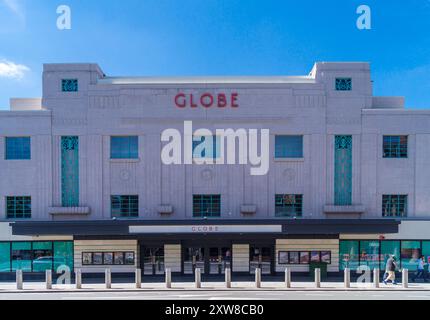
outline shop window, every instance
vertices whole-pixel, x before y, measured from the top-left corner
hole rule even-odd
[[[111,159],[138,159],[139,155],[138,144],[138,136],[124,136],[122,137],[118,136],[116,137],[111,137]]]
[[[390,256],[390,255],[394,255],[396,258],[399,265],[400,259],[400,241],[394,241],[388,240],[386,241],[381,241],[381,249],[380,268],[381,270],[385,270],[387,261]]]
[[[360,241],[360,266],[366,266],[368,267],[372,270],[378,268],[379,268],[379,262],[380,242],[377,240],[373,241]]]
[[[220,137],[216,136],[207,137],[203,136],[202,137],[194,136],[192,144],[193,146],[193,158],[198,159],[215,159],[220,158],[221,154],[221,150]],[[212,139],[212,143],[208,143],[206,146],[206,139]],[[205,143],[205,148],[203,148],[203,143]],[[201,148],[197,147],[201,146]]]
[[[384,136],[383,139],[383,157],[386,158],[407,158],[408,156],[408,136]]]
[[[275,137],[275,158],[279,159],[286,158],[303,158],[303,136],[293,136],[281,135]]]
[[[111,196],[111,211],[112,217],[119,218],[135,218],[139,216],[139,200],[137,195],[125,195],[121,196],[119,195]]]
[[[8,219],[27,219],[31,218],[31,197],[27,196],[10,196],[6,197],[6,214]]]
[[[279,194],[275,196],[275,213],[276,217],[302,217],[302,205],[303,195],[279,195]]]
[[[54,253],[54,269],[55,273],[60,267],[66,267],[70,270],[73,270],[74,266],[74,255],[73,242],[69,241],[65,242],[58,241],[53,243]]]
[[[1,242],[0,245],[0,272],[10,272],[11,270],[11,247],[9,242]]]
[[[336,91],[351,91],[352,89],[352,78],[336,78],[335,81],[335,87]]]
[[[34,242],[33,245],[33,256],[32,254],[33,262],[33,272],[44,272],[47,270],[52,270],[53,266],[53,253],[52,242]]]
[[[401,265],[402,267],[411,271],[416,271],[418,266],[418,260],[421,256],[421,242],[419,241],[401,241]]]
[[[340,251],[339,266],[340,270],[345,270],[343,269],[348,268],[352,270],[356,270],[358,268],[359,264],[359,241],[356,241],[349,240],[345,241],[340,241]]]
[[[31,137],[5,137],[5,160],[31,160]]]
[[[430,264],[430,241],[423,241],[422,244],[422,255],[424,255],[427,263]]]
[[[62,79],[61,84],[61,88],[62,92],[78,92],[78,79]]]
[[[221,195],[193,195],[193,217],[220,217],[221,213]]]
[[[15,272],[17,270],[21,270],[24,272],[32,272],[32,247],[31,242],[12,242],[12,272]]]
[[[382,204],[382,213],[383,217],[407,217],[408,196],[406,195],[383,195]]]

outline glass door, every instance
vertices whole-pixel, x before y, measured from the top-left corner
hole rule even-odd
[[[147,247],[149,248],[144,248],[143,261],[143,271],[144,275],[160,275],[164,274],[165,267],[164,266],[164,248],[162,247]]]
[[[250,272],[251,274],[255,274],[255,269],[260,268],[262,274],[271,274],[272,259],[271,256],[271,248],[269,247],[265,247],[251,246],[250,249]]]
[[[195,269],[198,268],[201,270],[201,274],[205,274],[205,248],[197,247],[186,247],[184,253],[184,274],[194,274]]]
[[[209,273],[212,274],[224,274],[226,268],[231,268],[231,249],[227,247],[210,247],[209,250]]]

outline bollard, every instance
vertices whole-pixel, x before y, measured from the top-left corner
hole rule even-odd
[[[77,269],[75,272],[75,277],[76,289],[82,289],[82,273],[80,269]]]
[[[106,269],[105,272],[105,285],[106,289],[111,289],[111,271],[110,269]]]
[[[52,270],[46,270],[46,289],[48,290],[52,289]]]
[[[169,267],[167,270],[166,268],[165,275],[165,280],[166,288],[171,288],[172,278],[171,274],[171,270]]]
[[[231,270],[230,268],[226,268],[225,271],[225,282],[226,288],[231,288]]]
[[[256,268],[255,271],[255,284],[256,288],[261,288],[261,270],[260,268]]]
[[[380,273],[379,269],[374,269],[374,276],[373,287],[375,288],[379,288],[380,282]]]
[[[141,268],[140,270],[139,268],[135,270],[135,285],[137,289],[140,289],[142,286]]]
[[[16,273],[16,286],[17,290],[22,290],[23,288],[23,274],[22,270],[17,270]]]
[[[316,288],[320,288],[321,286],[321,269],[317,268],[316,270],[315,268],[315,286]]]
[[[345,288],[349,288],[351,287],[350,274],[350,270],[349,268],[345,268],[344,273],[344,286]]]
[[[287,288],[291,288],[291,270],[290,268],[286,268],[285,271],[285,285]]]
[[[408,288],[409,280],[409,273],[408,269],[403,269],[402,272],[402,284],[403,288]]]
[[[196,268],[195,271],[195,287],[197,288],[201,288],[201,270],[200,268]]]

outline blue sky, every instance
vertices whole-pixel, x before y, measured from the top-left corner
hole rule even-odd
[[[367,61],[372,63],[375,95],[405,95],[407,106],[413,108],[430,108],[430,0],[300,0],[106,0],[102,1],[96,0],[0,0],[0,109],[7,109],[9,97],[41,97],[41,75],[43,63],[58,62],[98,62],[107,75],[300,75],[307,74],[315,61]],[[369,5],[372,10],[372,30],[359,31],[356,27],[356,8],[362,4]],[[72,30],[61,31],[56,28],[57,8],[61,4],[69,5],[72,11]]]

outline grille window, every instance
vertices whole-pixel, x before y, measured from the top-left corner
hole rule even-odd
[[[386,158],[407,158],[408,156],[408,136],[384,136],[383,139],[383,157]]]
[[[383,195],[382,208],[382,213],[383,217],[407,217],[407,195]]]
[[[193,217],[220,217],[221,213],[221,195],[193,195]]]
[[[335,83],[336,92],[337,91],[351,91],[352,89],[352,79],[350,78],[336,78]]]
[[[78,90],[78,80],[76,79],[62,79],[61,88],[63,93],[64,92],[77,92]]]
[[[111,198],[111,211],[112,217],[121,218],[134,218],[139,216],[139,203],[137,195],[112,195]]]
[[[6,210],[8,219],[26,219],[31,218],[31,197],[27,196],[14,196],[10,197],[6,197],[6,204],[7,208]]]
[[[303,195],[279,195],[279,194],[275,196],[275,215],[278,217],[302,217],[302,211]]]

